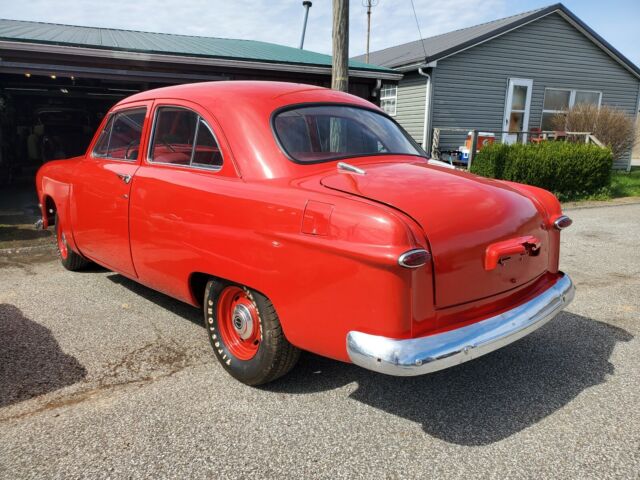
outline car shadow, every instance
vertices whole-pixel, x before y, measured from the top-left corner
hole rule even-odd
[[[51,392],[76,383],[86,377],[87,371],[76,358],[63,352],[50,330],[24,316],[20,309],[10,304],[0,304],[0,408]]]
[[[617,343],[629,341],[634,337],[623,329],[578,315],[564,312],[546,326],[518,342],[478,359],[450,369],[418,377],[393,377],[375,373],[357,367],[310,354],[303,354],[300,363],[292,372],[275,383],[264,386],[264,390],[281,393],[305,394],[334,389],[356,381],[357,389],[349,396],[353,399],[388,413],[420,424],[427,434],[451,443],[467,446],[487,445],[504,439],[538,422],[567,404],[588,388],[602,383],[615,371],[608,359]]]
[[[609,359],[617,343],[631,341],[633,336],[621,328],[568,312],[563,312],[546,326],[513,344],[475,360],[440,372],[416,377],[393,377],[372,372],[356,366],[304,352],[297,366],[283,378],[258,388],[267,393],[308,394],[336,389],[354,383],[358,385],[349,398],[385,412],[420,424],[427,434],[451,443],[467,446],[479,446],[495,443],[529,427],[565,406],[586,389],[606,382],[608,376],[614,374],[614,367]],[[115,273],[106,278],[202,327],[201,311]]]
[[[122,286],[152,302],[162,308],[170,311],[175,314],[200,326],[204,327],[202,311],[199,309],[143,285],[116,273],[112,273],[105,277],[114,283]]]

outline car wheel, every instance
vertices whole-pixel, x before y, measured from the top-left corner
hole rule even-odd
[[[82,269],[91,263],[83,257],[75,252],[69,247],[62,229],[58,215],[56,213],[55,220],[55,225],[56,241],[59,257],[63,266],[68,270],[75,271]]]
[[[286,374],[295,366],[301,351],[289,343],[285,336],[273,305],[265,296],[244,286],[211,280],[206,286],[204,304],[205,323],[210,341],[216,356],[223,367],[236,379],[248,385],[258,385],[270,382]]]

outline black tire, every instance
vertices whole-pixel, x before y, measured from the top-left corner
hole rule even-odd
[[[288,342],[282,329],[278,316],[272,303],[263,295],[249,288],[231,283],[211,280],[207,284],[204,297],[204,319],[210,341],[217,359],[226,371],[237,380],[251,386],[261,385],[272,381],[288,373],[296,364],[300,355],[300,350]],[[259,320],[259,341],[252,342],[258,348],[253,357],[248,359],[238,358],[233,352],[233,346],[229,346],[224,340],[220,324],[226,320],[218,317],[219,303],[227,294],[223,293],[227,289],[241,289],[256,309]]]
[[[56,212],[55,219],[55,234],[58,253],[61,263],[67,270],[74,271],[80,270],[88,266],[91,262],[75,252],[69,247],[63,232],[62,231],[58,215]]]

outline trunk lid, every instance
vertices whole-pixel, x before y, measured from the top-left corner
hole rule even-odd
[[[436,307],[442,308],[460,304],[498,294],[522,285],[538,277],[547,270],[548,256],[548,236],[543,219],[531,200],[507,186],[493,180],[429,165],[425,162],[403,162],[362,164],[357,165],[367,171],[365,175],[341,172],[322,177],[321,184],[327,188],[355,195],[391,206],[410,216],[420,224],[430,245],[434,265]],[[526,254],[514,253],[513,242],[533,238],[539,241],[532,251],[527,243]],[[498,255],[499,261],[493,268],[487,267],[487,248],[505,252]],[[511,244],[511,248],[502,248]]]

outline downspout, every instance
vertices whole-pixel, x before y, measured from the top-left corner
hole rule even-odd
[[[636,131],[637,132],[640,127],[640,86],[639,84],[637,103],[635,113],[636,117],[634,126]],[[632,146],[628,164],[626,171],[630,174],[632,165],[634,159],[633,155],[634,155],[635,146]],[[640,146],[638,148],[640,151]]]
[[[379,93],[382,87],[382,80],[380,79],[376,79],[376,83],[374,87],[371,91],[371,96],[374,98],[379,98]],[[378,106],[380,106],[379,103]]]
[[[428,142],[427,133],[429,132],[430,110],[431,83],[431,76],[423,71],[423,67],[418,67],[418,74],[426,78],[425,93],[424,122],[423,120],[423,133],[422,148],[426,151],[428,151],[427,146],[427,140]]]

